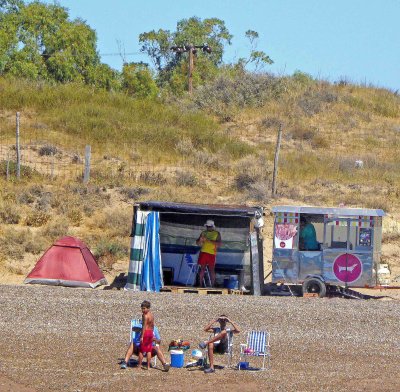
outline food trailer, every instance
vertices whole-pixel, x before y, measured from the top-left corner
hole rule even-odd
[[[272,268],[272,283],[283,283],[301,288],[302,293],[315,293],[322,297],[326,295],[327,289],[338,286],[351,287],[372,287],[378,284],[377,271],[381,256],[382,228],[382,218],[386,214],[380,209],[348,208],[330,208],[299,206],[277,206],[272,208],[274,219]]]

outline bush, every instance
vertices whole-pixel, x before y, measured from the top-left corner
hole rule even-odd
[[[256,181],[254,177],[247,173],[239,173],[235,178],[234,180],[236,188],[240,191],[247,190],[249,190],[251,187],[255,182]]]
[[[121,187],[120,192],[127,200],[132,199],[134,200],[139,199],[140,196],[148,194],[150,192],[149,189],[141,187],[136,187],[134,188],[122,188]]]
[[[41,235],[53,241],[69,234],[69,229],[68,224],[65,219],[61,217],[56,220],[52,221],[51,221],[44,226],[40,231]]]
[[[43,211],[38,210],[34,210],[27,215],[25,219],[25,224],[28,226],[36,227],[40,227],[47,223],[50,219],[50,215],[47,213]]]
[[[144,184],[153,185],[162,185],[166,184],[167,181],[165,177],[160,173],[153,172],[147,171],[145,171],[139,174],[139,181],[146,183]]]
[[[193,173],[185,171],[177,171],[175,175],[176,177],[175,181],[176,181],[177,186],[184,186],[193,187],[198,185],[198,181],[196,177]]]
[[[98,262],[100,268],[105,269],[110,269],[115,262],[120,258],[126,258],[129,253],[129,248],[117,242],[101,242],[96,245],[93,253]]]
[[[9,204],[5,204],[0,207],[0,220],[2,223],[9,224],[18,224],[21,218],[20,214],[17,207],[15,205]]]
[[[56,155],[58,151],[57,147],[50,145],[46,145],[41,147],[40,148],[38,152],[40,156],[47,156]]]

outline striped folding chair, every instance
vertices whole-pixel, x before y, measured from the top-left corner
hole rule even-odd
[[[130,333],[131,331],[130,338],[130,342],[134,341],[139,338],[140,332],[136,331],[133,330],[134,326],[135,326],[142,323],[142,319],[140,318],[136,318],[138,319],[132,319],[131,322]],[[157,356],[155,356],[152,358],[153,362],[153,366],[156,367],[157,365]],[[158,346],[157,344],[156,346]],[[154,346],[154,343],[153,344]]]
[[[263,359],[262,366],[259,370],[266,370],[265,363],[267,358],[267,368],[270,368],[270,360],[271,356],[270,349],[270,336],[269,332],[265,331],[256,331],[254,330],[247,333],[247,344],[240,344],[240,360],[250,357],[260,357]]]

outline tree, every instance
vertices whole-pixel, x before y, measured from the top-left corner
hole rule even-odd
[[[273,60],[263,51],[257,50],[259,34],[253,30],[247,30],[245,34],[246,38],[249,40],[251,48],[250,50],[250,54],[248,58],[240,58],[238,62],[238,66],[244,69],[247,65],[252,64],[255,72],[261,71],[265,65],[269,65],[273,63]]]
[[[194,83],[200,83],[208,78],[217,71],[218,66],[222,63],[223,54],[225,45],[230,44],[232,36],[226,27],[224,21],[216,18],[202,19],[195,17],[178,21],[176,31],[172,32],[168,30],[159,29],[158,31],[153,30],[139,35],[139,41],[141,45],[141,51],[147,54],[150,58],[157,72],[159,86],[167,86],[175,92],[180,92],[185,91],[187,70],[187,62],[185,54],[176,54],[170,50],[173,45],[181,46],[190,44],[199,45],[206,43],[212,48],[212,53],[203,56],[199,51],[196,57],[196,75],[194,79]]]
[[[157,96],[158,92],[158,89],[147,64],[141,63],[131,63],[127,64],[124,64],[122,72],[122,88],[130,95],[137,98],[145,98],[149,97],[153,98]]]
[[[0,0],[0,73],[35,79],[53,80],[59,82],[80,81],[88,83],[93,82],[97,74],[97,83],[104,78],[100,84],[112,86],[111,78],[116,74],[107,66],[100,63],[100,59],[96,49],[96,33],[80,18],[70,21],[67,9],[57,4],[48,5],[38,1],[27,4],[19,0]]]

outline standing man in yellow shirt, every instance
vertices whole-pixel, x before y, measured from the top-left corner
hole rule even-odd
[[[196,242],[197,245],[201,246],[200,255],[199,253],[198,263],[201,267],[199,275],[200,285],[201,285],[204,279],[205,268],[208,267],[211,281],[211,285],[214,286],[215,282],[215,268],[217,249],[221,244],[221,236],[219,232],[215,229],[215,225],[213,220],[207,220],[205,224],[206,230],[202,231],[199,237]]]

